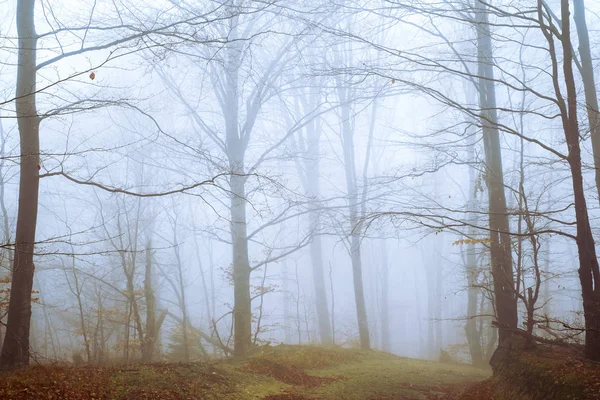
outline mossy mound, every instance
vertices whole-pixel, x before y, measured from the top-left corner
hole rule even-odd
[[[561,348],[553,348],[546,346],[540,346],[532,350],[517,352],[507,357],[497,368],[497,372],[492,382],[495,398],[499,400],[509,399],[538,400],[587,400],[600,399],[600,366],[594,363],[586,362],[576,352]]]
[[[504,353],[499,361],[495,363],[495,372],[492,378],[468,388],[461,393],[453,396],[446,396],[443,400],[600,400],[600,365],[585,361],[578,352],[561,347],[543,345],[539,345],[532,348]]]

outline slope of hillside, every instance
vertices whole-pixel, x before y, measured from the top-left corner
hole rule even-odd
[[[436,399],[467,384],[481,381],[488,377],[488,373],[466,366],[449,365],[405,358],[383,353],[345,349],[304,346],[276,346],[262,349],[254,355],[241,359],[232,359],[203,363],[182,363],[105,367],[38,366],[3,374],[0,378],[0,399],[175,399],[298,400],[316,399],[327,400],[341,399],[354,400],[399,400]]]

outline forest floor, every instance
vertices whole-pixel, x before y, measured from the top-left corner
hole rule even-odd
[[[0,374],[0,399],[146,399],[303,400],[432,400],[454,398],[452,394],[489,377],[489,372],[465,366],[404,358],[380,352],[367,352],[353,349],[325,348],[306,346],[278,346],[263,348],[254,355],[241,359],[229,359],[210,362],[155,364],[105,367],[39,366]]]

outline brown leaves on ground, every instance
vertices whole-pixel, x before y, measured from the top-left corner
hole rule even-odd
[[[219,371],[207,365],[195,364],[154,364],[123,367],[91,367],[39,366],[15,371],[0,376],[0,399],[73,400],[99,400],[110,399],[129,400],[140,399],[152,400],[197,399],[200,392],[212,391],[218,399],[218,393],[228,389],[229,384]]]
[[[448,387],[445,394],[432,397],[429,400],[494,400],[491,384],[488,380],[475,384],[466,386],[464,385],[460,386]]]
[[[263,400],[313,400],[297,394],[291,393],[282,393],[280,394],[270,395],[264,398]]]

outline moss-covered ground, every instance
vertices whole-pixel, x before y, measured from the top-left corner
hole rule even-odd
[[[0,374],[0,399],[150,399],[299,400],[419,400],[442,399],[447,393],[488,378],[490,373],[470,367],[404,358],[384,353],[347,349],[304,346],[277,346],[263,348],[243,359],[230,359],[204,363],[174,363],[107,367],[35,366],[29,368]]]

